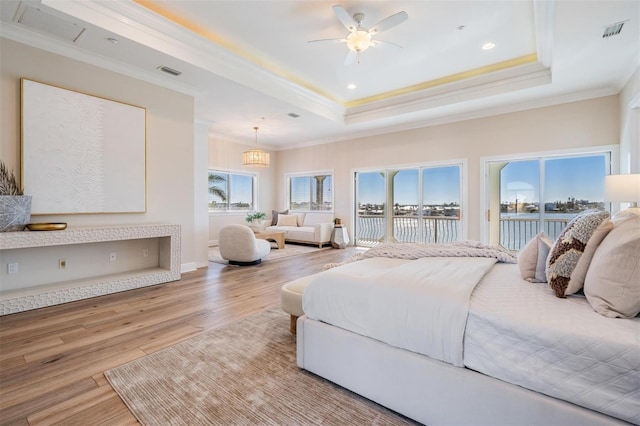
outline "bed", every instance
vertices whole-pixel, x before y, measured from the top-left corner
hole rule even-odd
[[[580,252],[588,262],[584,290],[559,298],[557,286],[523,279],[522,264],[502,262],[494,258],[454,258],[437,256],[409,258],[370,257],[330,269],[312,280],[303,295],[304,313],[297,323],[297,361],[299,366],[424,424],[506,424],[544,424],[571,425],[640,424],[640,317],[623,309],[623,318],[599,307],[603,295],[589,289],[608,279],[600,279],[603,263],[619,271],[626,267],[625,299],[637,307],[640,266],[640,220],[639,216],[616,228],[621,221],[601,221],[592,225],[587,240],[606,224],[608,229],[595,245],[582,244]],[[536,262],[544,261],[547,271],[553,271],[553,256],[559,245],[571,240],[570,232],[549,247],[549,255],[539,256]],[[626,266],[617,265],[621,252],[611,252],[611,246],[624,246]],[[576,269],[578,257],[572,251],[568,259]]]

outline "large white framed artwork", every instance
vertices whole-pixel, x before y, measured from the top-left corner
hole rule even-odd
[[[146,212],[146,109],[139,107],[25,79],[21,79],[22,99],[22,183],[25,195],[32,195],[32,214],[111,213]]]

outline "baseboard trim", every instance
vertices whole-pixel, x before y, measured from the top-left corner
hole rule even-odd
[[[197,269],[196,264],[195,262],[190,262],[186,263],[182,263],[180,272],[183,273],[195,271]]]

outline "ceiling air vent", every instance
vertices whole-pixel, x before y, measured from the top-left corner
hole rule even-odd
[[[29,28],[67,41],[76,42],[85,31],[86,29],[82,26],[68,20],[64,19],[38,8],[23,4],[16,15],[14,21]]]
[[[617,35],[620,33],[625,22],[625,21],[621,22],[620,22],[613,24],[610,25],[605,28],[603,33],[602,38],[606,38]]]
[[[182,72],[171,68],[166,66],[159,66],[157,69],[166,73],[170,74],[174,76],[178,76],[182,74]]]

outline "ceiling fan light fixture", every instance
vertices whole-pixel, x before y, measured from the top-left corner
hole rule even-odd
[[[257,147],[257,137],[258,127],[254,127],[255,133],[256,148],[246,151],[242,154],[243,165],[253,167],[269,167],[270,161],[270,154],[262,150]]]
[[[347,46],[353,51],[359,53],[364,51],[370,47],[372,40],[371,35],[368,30],[359,29],[349,33],[346,38],[347,42]]]

